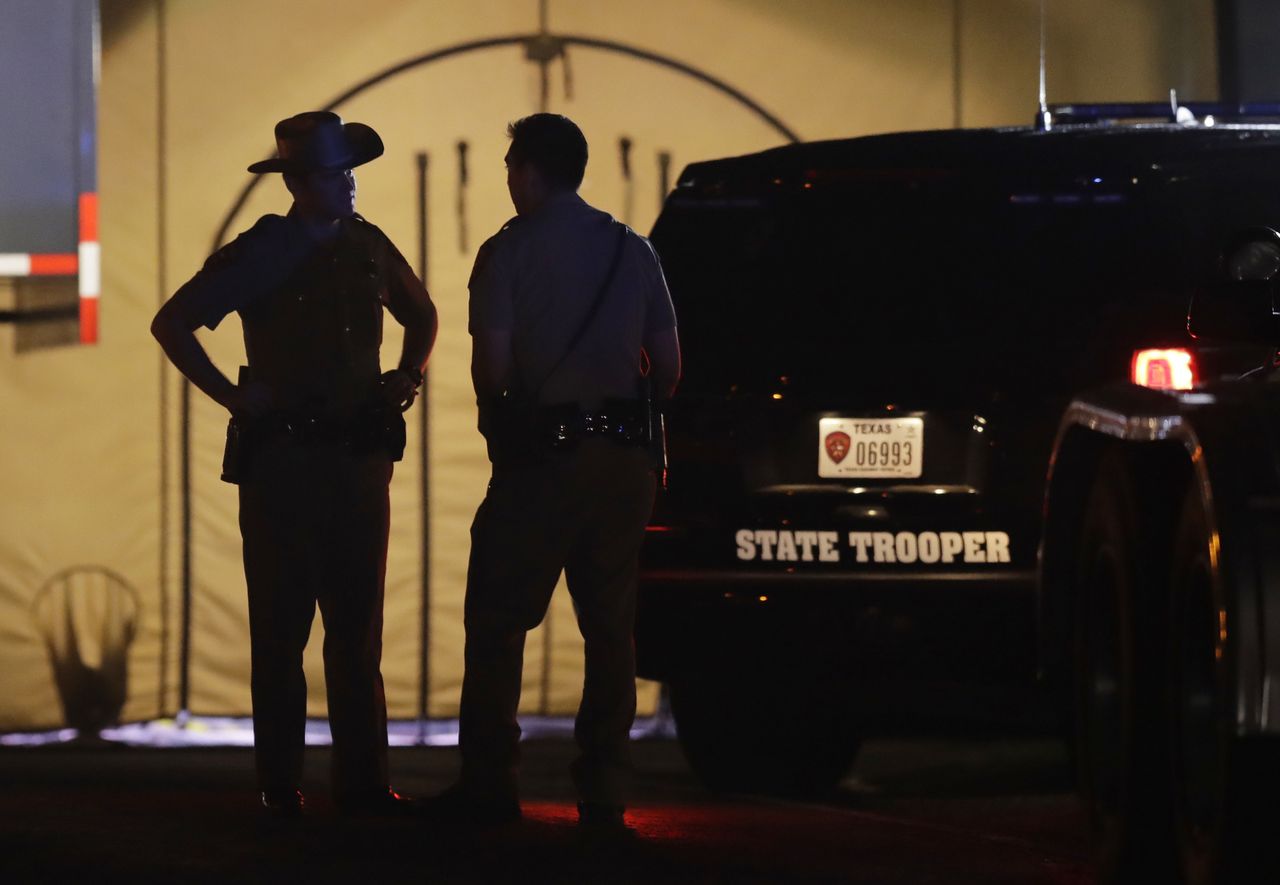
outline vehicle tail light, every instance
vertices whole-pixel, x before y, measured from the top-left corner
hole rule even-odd
[[[1166,390],[1190,390],[1195,386],[1196,380],[1194,361],[1190,351],[1182,348],[1173,349],[1146,349],[1135,351],[1131,365],[1131,379],[1133,383],[1155,389]]]

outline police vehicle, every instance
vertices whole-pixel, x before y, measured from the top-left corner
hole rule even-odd
[[[1196,346],[1186,351],[1192,375],[1198,354],[1233,349],[1259,357],[1253,370],[1216,377],[1184,377],[1183,391],[1116,384],[1078,395],[1065,412],[1051,456],[1040,564],[1042,670],[1071,705],[1079,783],[1095,828],[1104,881],[1280,882],[1280,863],[1272,847],[1280,829],[1275,797],[1280,793],[1280,460],[1280,233],[1262,227],[1231,238],[1223,252],[1220,279],[1194,293],[1187,324]]]
[[[804,791],[830,786],[848,769],[863,736],[895,728],[1035,728],[1079,722],[1078,709],[1106,708],[1080,727],[1101,753],[1141,716],[1107,709],[1106,686],[1147,656],[1165,660],[1153,645],[1109,645],[1117,632],[1164,616],[1150,600],[1129,598],[1091,633],[1079,628],[1083,604],[1068,580],[1040,579],[1041,547],[1078,570],[1081,540],[1101,519],[1092,489],[1130,462],[1163,458],[1098,454],[1130,433],[1163,440],[1185,460],[1183,480],[1202,469],[1199,451],[1168,430],[1176,410],[1219,407],[1139,389],[1166,409],[1161,415],[1071,404],[1081,392],[1133,380],[1158,388],[1189,388],[1269,362],[1273,342],[1194,343],[1186,331],[1188,302],[1220,281],[1222,246],[1244,230],[1280,222],[1280,129],[1254,120],[1254,108],[1127,106],[1056,107],[1026,128],[902,133],[791,146],[688,166],[651,232],[676,304],[686,361],[684,381],[667,413],[670,468],[643,550],[636,638],[640,675],[666,682],[681,743],[694,770],[714,788]],[[1175,483],[1158,510],[1175,523],[1187,485]],[[1071,675],[1082,658],[1095,686],[1090,696]],[[1045,541],[1047,526],[1072,525],[1061,548]],[[1085,775],[1111,790],[1120,768]],[[1079,437],[1093,438],[1093,462],[1071,448]],[[1264,674],[1254,666],[1248,689],[1258,695]],[[1231,615],[1253,628],[1256,610]],[[1114,795],[1098,814],[1117,812]]]

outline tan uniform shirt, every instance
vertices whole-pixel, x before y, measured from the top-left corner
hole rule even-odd
[[[293,216],[266,215],[232,242],[209,257],[201,271],[173,295],[184,315],[213,330],[229,312],[238,312],[242,318],[248,362],[255,379],[269,385],[280,410],[317,415],[348,417],[374,399],[380,373],[379,354],[384,306],[399,319],[409,314],[410,294],[404,290],[404,280],[412,276],[402,256],[381,230],[358,215],[342,221],[339,234],[331,244],[316,243]]]
[[[586,316],[608,272],[617,243],[617,226],[609,214],[592,207],[574,193],[557,194],[533,213],[515,218],[480,248],[470,282],[469,330],[511,331],[514,360],[513,386],[530,393],[541,390],[540,401],[547,404],[575,402],[587,410],[610,398],[636,398],[641,349],[646,335],[675,328],[675,313],[656,252],[647,239],[627,228],[619,267],[598,311],[577,345],[550,378],[546,376],[557,363]]]

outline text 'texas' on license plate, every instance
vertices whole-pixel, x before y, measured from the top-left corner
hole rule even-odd
[[[921,476],[923,459],[923,419],[916,417],[897,417],[893,418],[821,418],[818,427],[818,476],[825,478],[917,478]]]

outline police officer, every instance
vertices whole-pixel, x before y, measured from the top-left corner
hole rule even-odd
[[[274,128],[279,157],[249,166],[251,172],[281,172],[294,203],[287,216],[267,215],[216,254],[158,311],[151,329],[172,362],[193,384],[231,412],[240,443],[226,469],[239,481],[241,530],[249,600],[255,752],[262,803],[272,813],[289,817],[302,811],[301,776],[306,704],[303,652],[318,602],[324,624],[324,666],[333,743],[332,790],[339,809],[352,814],[396,813],[409,807],[388,784],[385,699],[380,671],[383,600],[392,464],[403,450],[403,412],[414,401],[437,330],[436,310],[421,282],[383,232],[356,213],[354,168],[383,154],[383,144],[373,129],[326,112],[308,112],[283,120]],[[235,385],[214,366],[193,333],[200,325],[213,329],[232,310],[242,319],[248,366]],[[384,306],[405,329],[398,367],[384,374],[378,364]]]
[[[572,769],[583,826],[622,829],[629,732],[636,705],[633,639],[637,557],[655,492],[653,462],[641,439],[625,430],[644,408],[637,398],[643,348],[651,366],[649,379],[658,398],[674,392],[680,360],[674,310],[655,251],[646,240],[577,196],[587,162],[587,143],[580,129],[563,115],[535,114],[508,126],[507,185],[518,216],[480,248],[470,283],[470,332],[473,337],[473,380],[494,465],[489,489],[474,519],[465,604],[465,665],[460,724],[462,779],[436,802],[466,818],[493,821],[518,817],[518,705],[525,634],[542,620],[563,569],[585,643],[585,683],[575,731],[579,752]],[[534,421],[496,419],[515,399],[515,416],[534,411]]]

